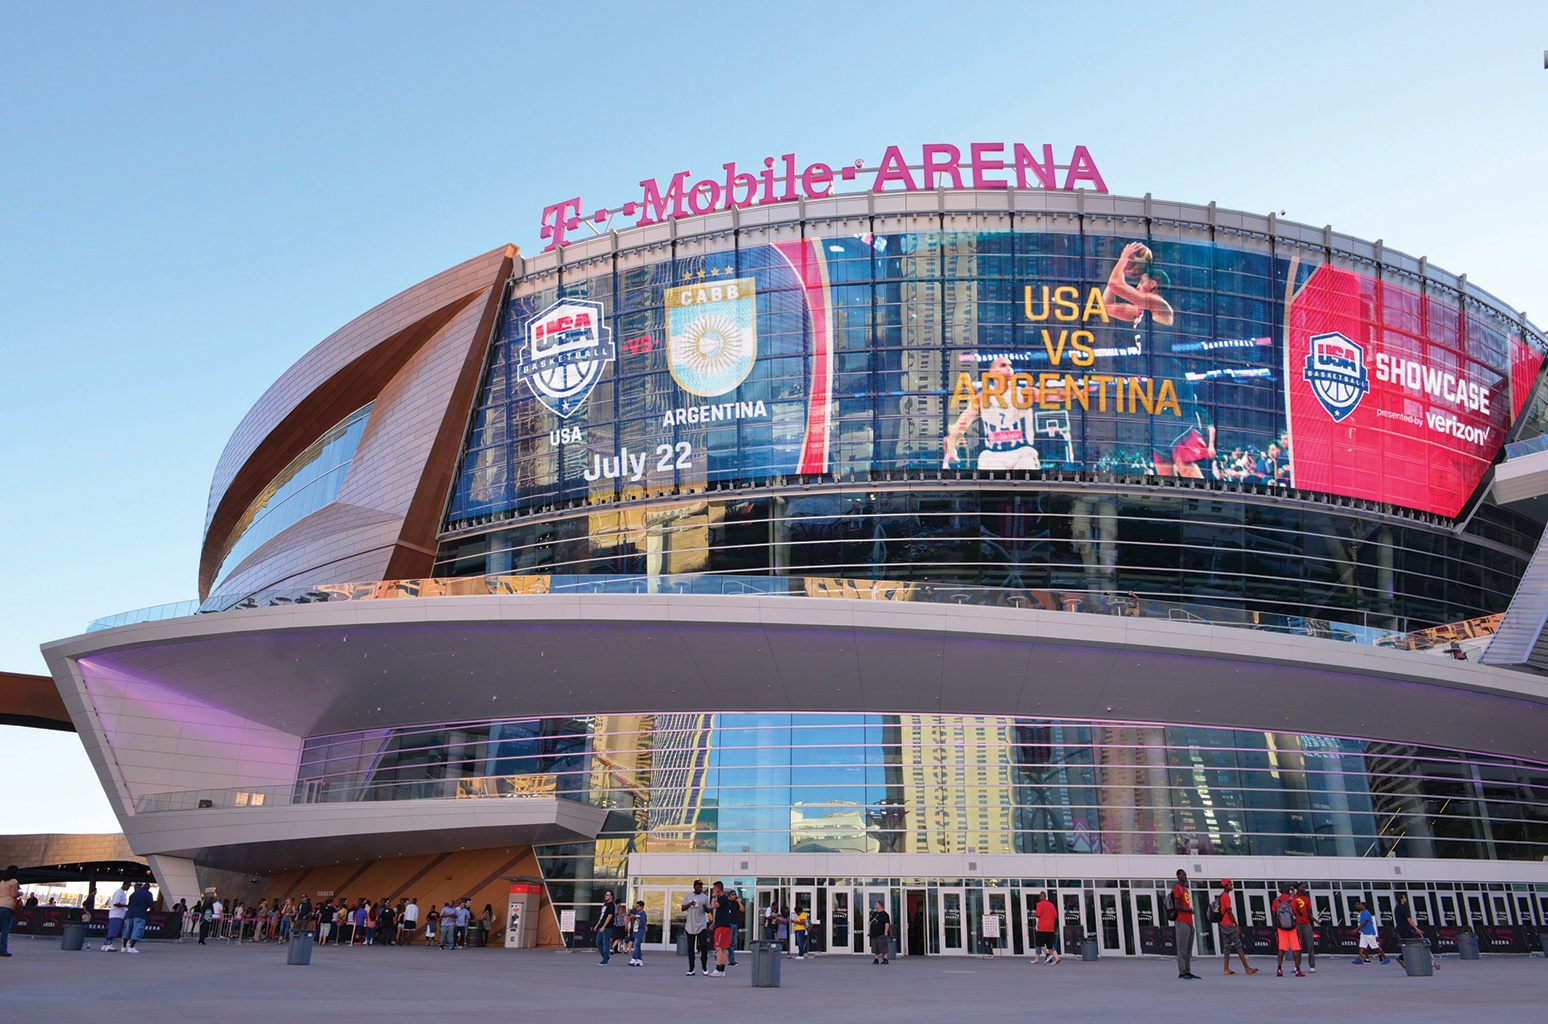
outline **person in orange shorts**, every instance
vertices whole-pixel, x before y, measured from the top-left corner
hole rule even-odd
[[[1301,944],[1295,921],[1293,900],[1289,885],[1282,884],[1278,895],[1271,907],[1271,920],[1275,926],[1278,940],[1277,975],[1283,977],[1283,965],[1286,952],[1292,952],[1295,966],[1295,976],[1302,977],[1307,976],[1301,967]]]

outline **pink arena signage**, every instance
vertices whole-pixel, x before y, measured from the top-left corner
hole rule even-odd
[[[1036,151],[1021,143],[977,142],[964,149],[948,143],[923,144],[918,163],[910,163],[899,146],[889,146],[874,169],[861,160],[835,166],[816,161],[803,166],[794,153],[764,158],[758,171],[741,171],[735,161],[723,164],[721,173],[696,179],[690,170],[679,171],[667,180],[642,179],[640,197],[617,206],[587,211],[580,196],[544,207],[540,236],[547,241],[545,252],[570,244],[569,234],[585,226],[597,234],[610,229],[615,217],[634,218],[637,227],[729,209],[828,197],[838,191],[903,192],[1010,188],[1072,191],[1083,186],[1102,194],[1108,190],[1086,146],[1075,145],[1066,163],[1058,163],[1052,144],[1044,144]],[[859,183],[860,189],[844,189],[846,183]]]

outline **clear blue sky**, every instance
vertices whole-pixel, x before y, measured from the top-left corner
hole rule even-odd
[[[634,197],[638,180],[794,151],[809,160],[877,159],[887,144],[992,141],[1088,145],[1111,190],[1267,212],[1376,239],[1455,271],[1547,324],[1548,4],[963,4],[217,3],[83,5],[0,0],[0,536],[4,536],[0,669],[43,673],[38,643],[75,634],[98,615],[196,596],[197,549],[212,468],[232,429],[267,385],[317,341],[378,301],[459,261],[509,241],[535,252],[541,207],[576,194],[595,207]],[[75,737],[0,728],[0,832],[116,829]]]

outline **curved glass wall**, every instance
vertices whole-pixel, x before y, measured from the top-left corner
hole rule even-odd
[[[1474,518],[1472,534],[1460,535],[1398,518],[1363,515],[1323,505],[1151,489],[1012,489],[987,483],[863,488],[833,486],[779,495],[721,496],[607,507],[545,521],[523,522],[442,543],[436,576],[739,573],[821,576],[1062,591],[1096,608],[1124,596],[1326,619],[1384,629],[1417,629],[1505,610],[1536,544],[1537,526],[1494,506]]]
[[[252,503],[234,528],[231,541],[211,589],[216,592],[228,573],[265,542],[337,498],[372,409],[372,404],[368,404],[344,419],[294,460]]]
[[[937,715],[667,713],[514,720],[405,728],[306,739],[296,790],[303,799],[343,801],[555,794],[611,808],[610,830],[585,860],[629,852],[1053,853],[1291,855],[1538,860],[1548,853],[1548,765],[1440,748],[1347,738],[1197,727]],[[579,869],[550,848],[549,878],[571,877]]]

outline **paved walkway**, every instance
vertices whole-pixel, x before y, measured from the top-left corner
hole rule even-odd
[[[741,1021],[760,1017],[859,1024],[990,1022],[1264,1019],[1312,1021],[1469,1022],[1482,1019],[1493,1024],[1548,1021],[1548,963],[1537,957],[1493,957],[1465,963],[1449,958],[1432,978],[1409,978],[1398,964],[1354,966],[1345,958],[1325,958],[1317,975],[1275,978],[1270,960],[1256,977],[1223,977],[1217,958],[1195,966],[1203,981],[1179,981],[1171,960],[1117,959],[1034,968],[1024,959],[907,958],[888,967],[872,966],[869,957],[830,957],[784,962],[781,989],[752,989],[747,958],[724,979],[685,978],[685,960],[667,953],[647,954],[645,968],[630,968],[623,956],[604,969],[590,953],[373,947],[319,949],[310,967],[287,966],[282,946],[145,943],[142,955],[62,952],[57,942],[11,937],[12,958],[0,960],[0,1018],[17,1021],[162,1020],[193,1018],[230,1024],[295,1020],[424,1021]]]

